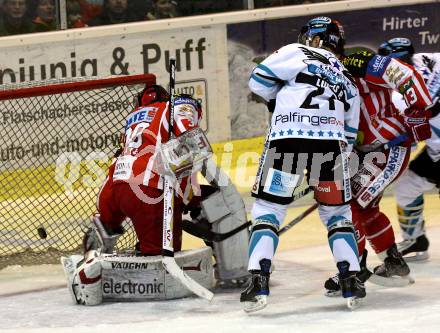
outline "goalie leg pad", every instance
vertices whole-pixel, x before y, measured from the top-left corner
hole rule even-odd
[[[175,299],[191,296],[194,294],[184,286],[170,274],[167,273],[162,264],[163,256],[146,256],[142,257],[113,255],[104,255],[102,262],[102,291],[104,301],[147,301],[154,300]],[[214,278],[211,247],[204,247],[206,248],[177,252],[175,254],[175,260],[182,270],[198,283],[208,289],[212,289],[214,282]]]
[[[103,299],[102,286],[102,275],[101,258],[98,256],[96,251],[90,251],[87,258],[76,255],[61,259],[68,282],[68,287],[72,298],[75,303],[90,306],[101,304]]]
[[[236,188],[225,173],[210,161],[209,166],[202,171],[203,176],[218,190],[201,202],[202,212],[202,217],[210,223],[212,231],[218,233],[226,233],[246,223],[247,219],[244,202]],[[220,242],[213,242],[213,249],[216,262],[215,273],[218,280],[227,284],[230,281],[246,279],[249,275],[247,270],[248,262],[248,258],[247,254],[249,241],[249,230],[246,228],[230,237]]]
[[[68,282],[68,287],[74,304],[89,305],[97,305],[105,301],[143,301],[173,299],[191,296],[194,294],[167,273],[162,264],[162,256],[139,257],[131,256],[122,256],[114,254],[104,254],[98,257],[96,251],[90,251],[87,258],[77,255],[61,259]],[[204,287],[210,289],[214,284],[214,278],[211,248],[207,247],[200,249],[178,252],[175,255],[176,262],[186,274]]]

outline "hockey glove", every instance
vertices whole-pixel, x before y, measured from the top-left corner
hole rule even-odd
[[[410,137],[413,141],[418,142],[423,141],[431,137],[431,128],[429,122],[430,117],[431,119],[431,112],[428,110],[423,110],[409,109],[405,111],[404,118],[404,124]]]

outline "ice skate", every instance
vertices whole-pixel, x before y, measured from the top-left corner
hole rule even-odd
[[[240,302],[244,302],[244,312],[252,312],[260,310],[266,307],[267,303],[267,297],[269,294],[270,260],[264,259],[260,261],[261,270],[255,270],[251,271],[251,280],[249,285],[241,294],[240,298]]]
[[[339,282],[339,273],[336,274],[325,281],[324,288],[326,289],[325,294],[325,296],[330,297],[338,297],[342,295],[341,288]]]
[[[411,239],[405,240],[401,242],[397,245],[399,251],[407,262],[424,261],[429,258],[428,247],[429,249],[429,241],[424,234],[415,239]]]
[[[338,273],[331,277],[325,282],[324,286],[326,290],[325,296],[330,297],[338,297],[342,295],[341,288],[339,282],[339,273]],[[363,284],[369,279],[372,274],[372,272],[367,268],[366,263],[366,259],[369,252],[365,249],[363,253],[362,258],[360,264],[361,269],[356,275]]]
[[[365,298],[366,294],[364,283],[361,281],[357,275],[357,272],[349,271],[349,264],[346,260],[342,262],[338,262],[337,265],[339,272],[339,282],[341,289],[342,296],[347,299],[347,305],[349,309],[353,310],[360,306],[362,299]]]
[[[410,275],[410,269],[406,263],[402,256],[397,249],[397,247],[394,243],[387,251],[387,256],[382,264],[374,268],[374,274],[371,276],[370,281],[376,284],[388,287],[403,287],[408,285],[414,283],[413,279]]]

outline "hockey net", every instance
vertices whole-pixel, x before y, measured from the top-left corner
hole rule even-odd
[[[1,131],[0,150],[0,269],[12,264],[16,265],[52,263],[58,263],[61,255],[80,252],[83,232],[91,223],[91,217],[96,211],[96,198],[114,153],[119,148],[119,136],[123,131],[124,119],[133,107],[134,97],[144,87],[155,83],[155,76],[151,74],[63,81],[48,81],[25,85],[0,85],[0,127]],[[127,231],[118,243],[118,249],[132,249],[137,241],[129,221],[124,221]]]

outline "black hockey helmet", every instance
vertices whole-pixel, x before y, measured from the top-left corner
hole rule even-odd
[[[414,48],[410,39],[406,38],[402,38],[394,38],[387,41],[381,44],[378,49],[378,54],[383,56],[387,56],[400,59],[406,62],[411,63],[411,58],[414,53]]]
[[[146,86],[136,97],[135,101],[136,107],[142,106],[146,106],[155,102],[160,101],[168,101],[169,99],[169,95],[168,93],[162,86],[158,85],[152,85],[150,86]]]
[[[309,46],[311,41],[315,36],[319,36],[321,41],[320,43],[320,47],[325,47],[329,49],[339,56],[344,54],[345,37],[344,30],[340,22],[336,20],[332,20],[331,18],[322,16],[323,17],[317,17],[312,19],[307,22],[307,25],[303,26],[300,33],[298,37],[298,42],[304,45]]]

